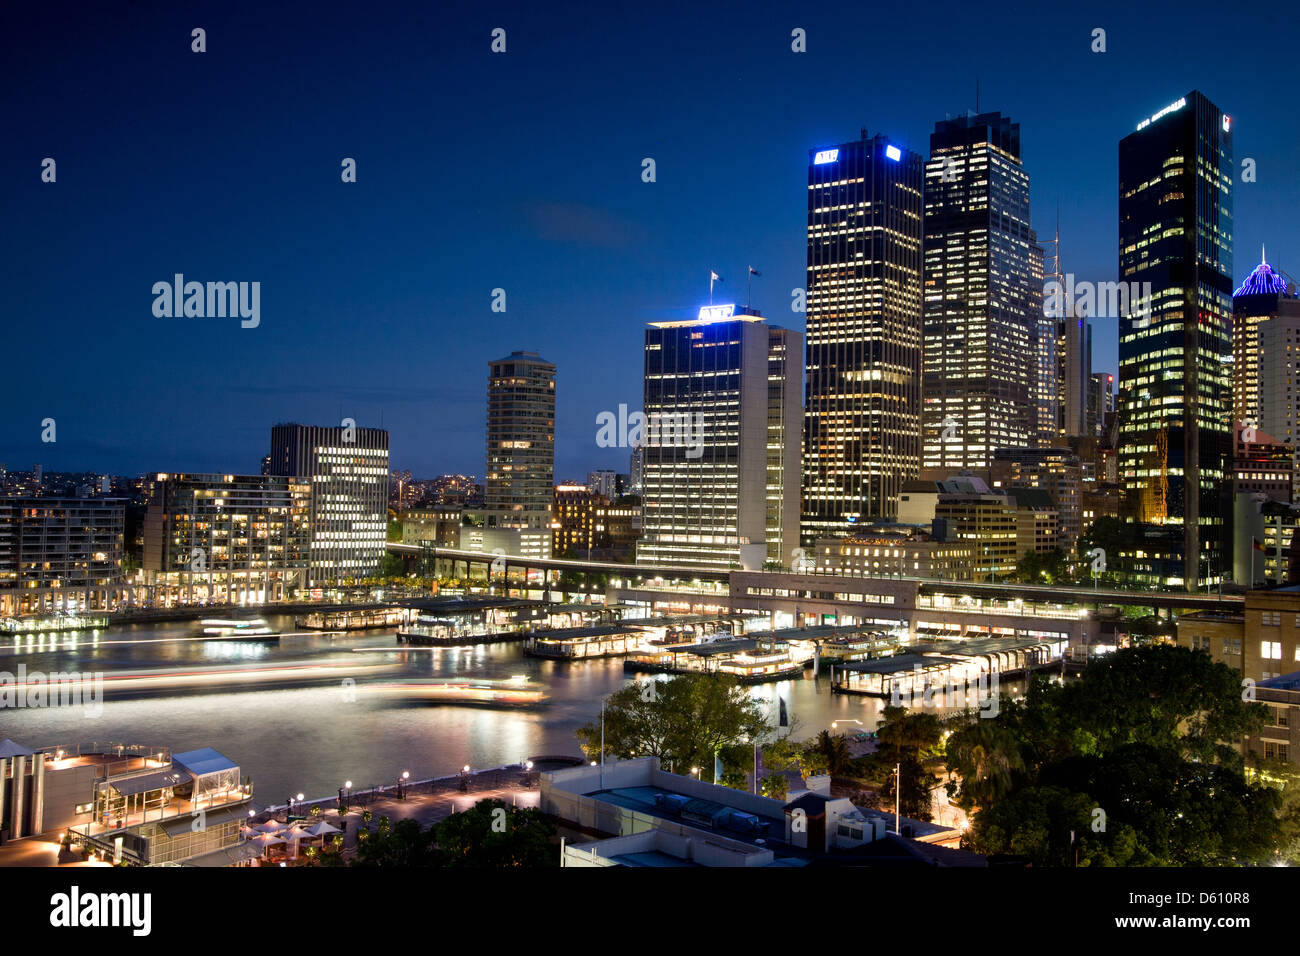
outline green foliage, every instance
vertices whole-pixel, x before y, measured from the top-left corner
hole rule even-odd
[[[1016,572],[1016,580],[1030,584],[1053,584],[1070,583],[1072,579],[1065,552],[1059,547],[1040,554],[1035,551],[1028,552],[1018,562]]]
[[[357,856],[352,865],[359,867],[423,867],[440,865],[440,856],[435,845],[433,829],[423,830],[417,821],[410,819],[401,820],[395,826],[383,827],[386,817],[381,819],[380,829],[376,832],[363,830],[358,832]]]
[[[445,866],[473,868],[542,868],[558,866],[558,849],[550,843],[556,831],[549,820],[536,808],[518,809],[496,799],[479,802],[470,809],[450,816],[436,825],[436,840]]]
[[[1262,705],[1242,702],[1239,673],[1204,654],[1164,643],[1120,650],[1093,663],[1078,681],[1060,685],[1041,678],[1034,681],[1024,702],[1004,702],[998,718],[978,719],[952,733],[945,746],[949,768],[962,779],[955,796],[959,805],[978,809],[969,838],[970,846],[980,852],[1023,855],[1036,865],[1219,865],[1269,861],[1289,853],[1287,788],[1246,782],[1241,754],[1229,743],[1258,731],[1265,717]],[[1295,833],[1300,836],[1300,797],[1295,798]]]
[[[828,730],[822,730],[815,739],[813,745],[824,758],[827,771],[834,775],[846,775],[852,770],[852,757],[846,735],[832,735]]]
[[[677,767],[710,766],[720,749],[765,736],[770,730],[761,707],[732,677],[715,675],[691,674],[649,684],[634,683],[614,693],[606,701],[604,738],[606,755],[627,758],[650,755],[673,761]],[[598,719],[575,731],[589,759],[597,759],[600,753],[601,725]]]
[[[788,781],[784,774],[774,773],[763,777],[760,781],[760,794],[774,799],[783,800],[788,796]]]

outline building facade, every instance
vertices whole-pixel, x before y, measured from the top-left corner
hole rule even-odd
[[[1119,280],[1129,290],[1128,305],[1119,316],[1120,386],[1127,399],[1120,427],[1120,475],[1134,520],[1145,526],[1143,554],[1134,556],[1140,583],[1196,589],[1222,580],[1228,571],[1224,485],[1232,443],[1231,348],[1233,226],[1232,215],[1233,146],[1230,117],[1195,90],[1147,118],[1119,143]]]
[[[728,305],[704,307],[698,320],[652,323],[645,333],[642,538],[637,547],[637,563],[725,568],[760,568],[768,559],[790,564],[798,536],[798,468],[798,414],[791,415],[790,392],[798,396],[798,365],[773,354],[774,345],[791,355],[802,345],[794,331],[777,337],[756,311]],[[768,517],[776,480],[783,503],[779,523]],[[780,558],[770,559],[769,539],[781,549]],[[782,464],[768,467],[774,454]]]
[[[258,604],[285,601],[297,595],[309,585],[312,486],[307,479],[295,477],[160,473],[145,515],[142,568],[157,605],[207,603]]]
[[[386,551],[389,471],[389,434],[386,430],[346,425],[342,427],[318,427],[292,423],[273,426],[271,438],[271,475],[305,479],[310,487],[309,554],[309,578],[311,586],[366,577],[376,571]]]
[[[534,352],[516,351],[505,357],[489,363],[487,428],[487,470],[485,482],[485,528],[549,529],[553,499],[556,367]]]
[[[902,483],[918,476],[920,465],[922,339],[922,234],[924,177],[922,157],[878,135],[868,140],[864,129],[861,139],[810,153],[808,181],[806,339],[803,453],[802,539],[809,547],[817,536],[846,532],[853,523],[871,517],[893,517]]]
[[[1030,446],[1038,435],[1034,374],[1040,316],[1043,308],[1042,255],[1031,251],[1038,241],[1030,225],[1029,177],[1020,160],[1020,125],[996,112],[938,122],[930,139],[930,156],[925,168],[925,242],[923,477],[942,478],[966,468],[986,476],[996,448]]]
[[[111,610],[122,597],[124,585],[124,546],[125,502],[121,499],[36,497],[0,497],[0,617],[10,617]]]

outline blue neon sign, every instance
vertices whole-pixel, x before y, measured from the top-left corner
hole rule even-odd
[[[815,165],[831,163],[838,161],[838,149],[819,150],[815,155],[814,160]]]
[[[901,151],[898,147],[891,145],[887,145],[885,149],[886,156],[891,160],[896,161],[901,161]]]

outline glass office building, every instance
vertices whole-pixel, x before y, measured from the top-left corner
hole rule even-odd
[[[1143,542],[1131,557],[1137,579],[1146,584],[1194,589],[1219,582],[1230,569],[1225,521],[1232,514],[1225,500],[1225,479],[1232,452],[1231,350],[1233,225],[1232,220],[1233,156],[1231,118],[1195,90],[1142,120],[1119,144],[1119,281],[1130,289],[1129,306],[1119,316],[1120,391],[1126,396],[1120,424],[1119,470],[1130,517],[1142,526]]]
[[[1030,182],[1021,160],[1019,124],[995,111],[938,122],[930,139],[930,157],[925,166],[923,477],[941,479],[965,468],[987,478],[996,449],[1034,445],[1045,428],[1042,389],[1035,374],[1040,363],[1038,339],[1043,316],[1043,256],[1030,222]]]
[[[878,135],[868,140],[865,129],[860,140],[809,152],[802,540],[807,548],[819,537],[845,533],[868,518],[895,517],[902,484],[918,477],[920,465],[923,157]]]

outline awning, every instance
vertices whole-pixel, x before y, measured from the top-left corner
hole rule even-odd
[[[188,779],[187,775],[170,770],[166,770],[135,776],[109,780],[108,784],[122,796],[129,796],[151,791],[156,791],[174,787]]]
[[[238,765],[211,747],[197,750],[172,754],[173,765],[188,771],[197,777],[226,770],[238,770]]]
[[[244,842],[225,848],[185,860],[183,865],[197,867],[223,867],[259,857],[262,853],[262,849],[252,842]]]
[[[207,828],[231,822],[244,822],[246,817],[240,808],[218,808],[220,809],[206,811],[204,819],[204,827]],[[170,838],[186,832],[193,830],[197,814],[190,814],[166,821],[161,824],[163,830]]]

